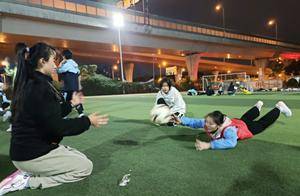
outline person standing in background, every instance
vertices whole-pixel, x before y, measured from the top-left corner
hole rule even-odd
[[[61,77],[63,81],[63,94],[66,101],[69,102],[71,101],[73,94],[73,93],[78,92],[81,90],[80,85],[80,71],[77,63],[73,60],[73,56],[72,51],[67,49],[62,52],[62,55],[63,59],[60,64],[58,69],[58,73],[61,74]],[[79,105],[75,107],[79,115],[79,116],[83,115],[83,106],[84,105],[80,104]]]

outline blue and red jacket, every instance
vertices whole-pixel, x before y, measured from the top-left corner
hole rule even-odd
[[[212,149],[228,149],[233,148],[237,145],[237,141],[240,140],[247,139],[253,137],[253,135],[249,130],[247,126],[242,120],[238,119],[231,119],[231,123],[227,126],[223,128],[219,134],[212,134],[208,132],[205,128],[205,119],[194,119],[186,117],[182,117],[181,120],[182,121],[182,125],[187,126],[193,128],[203,128],[210,137],[212,139],[210,143]]]

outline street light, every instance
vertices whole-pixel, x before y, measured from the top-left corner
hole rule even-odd
[[[216,12],[220,12],[218,11],[222,10],[222,20],[223,24],[224,38],[225,36],[225,10],[222,4],[220,3],[216,5],[215,8]]]
[[[120,13],[114,13],[113,16],[113,22],[114,26],[118,28],[122,28],[124,25],[124,18],[122,14]]]
[[[217,11],[221,10],[222,6],[221,4],[217,4],[215,8],[216,10]]]
[[[167,62],[165,61],[163,61],[162,64],[163,67],[166,67],[167,66]],[[161,65],[160,67],[160,78],[161,76]]]
[[[278,45],[278,24],[276,20],[274,19],[272,19],[268,21],[268,26],[273,27],[271,26],[275,26],[275,33],[276,45]]]
[[[119,70],[118,69],[118,66],[117,65],[113,65],[112,72],[112,78],[114,81],[115,75],[115,71]]]
[[[118,51],[117,47],[114,43],[112,47],[113,52],[118,52]]]
[[[113,23],[115,27],[116,27],[118,31],[119,47],[120,55],[121,71],[121,77],[123,83],[125,81],[124,76],[123,69],[123,65],[122,50],[121,33],[121,29],[124,25],[124,18],[122,14],[120,13],[114,13],[113,16]]]
[[[161,49],[158,49],[157,52],[158,55],[161,55],[162,53]]]

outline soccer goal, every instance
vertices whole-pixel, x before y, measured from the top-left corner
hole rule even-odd
[[[222,74],[206,75],[202,76],[202,90],[205,91],[209,85],[213,90],[217,90],[222,86],[223,91],[227,91],[228,88],[231,82],[232,82],[236,85],[237,84],[241,87],[243,87],[247,89],[248,90],[252,90],[252,88],[250,82],[250,76],[245,73],[247,72],[243,72],[239,73],[234,73]]]

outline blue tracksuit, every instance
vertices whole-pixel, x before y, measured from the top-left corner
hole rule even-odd
[[[78,65],[74,60],[70,59],[67,59],[58,70],[58,73],[62,75],[62,79],[64,83],[63,87],[63,91],[67,92],[78,91],[79,91],[79,79],[78,79],[80,72]]]

